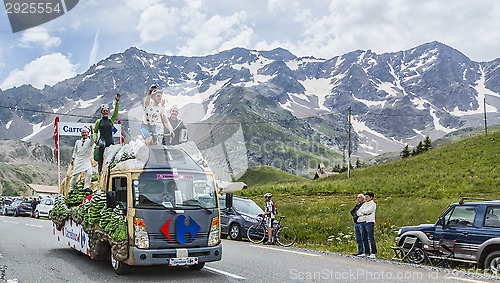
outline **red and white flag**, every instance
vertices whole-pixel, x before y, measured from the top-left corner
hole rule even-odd
[[[59,143],[59,135],[58,128],[59,122],[59,118],[58,115],[55,119],[54,128],[54,136],[56,151],[56,155],[58,171],[58,183],[60,189],[62,175],[60,165]]]

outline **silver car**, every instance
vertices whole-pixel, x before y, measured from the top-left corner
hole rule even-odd
[[[54,199],[52,198],[44,198],[42,199],[41,199],[39,204],[36,206],[35,211],[35,216],[36,218],[43,217],[49,217],[47,218],[51,219],[51,212],[54,206]]]

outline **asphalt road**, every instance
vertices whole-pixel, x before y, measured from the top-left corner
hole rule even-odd
[[[52,234],[52,222],[48,220],[0,216],[0,281],[15,282],[167,282],[171,281],[196,282],[344,282],[484,282],[489,281],[459,274],[452,274],[436,270],[430,270],[409,265],[400,265],[378,260],[372,260],[322,253],[291,248],[272,247],[252,244],[248,242],[223,240],[223,257],[221,261],[209,263],[200,271],[193,271],[186,268],[171,268],[162,266],[148,267],[134,267],[128,276],[117,276],[112,269],[109,261],[93,261],[87,256],[77,255],[75,251],[58,241]]]

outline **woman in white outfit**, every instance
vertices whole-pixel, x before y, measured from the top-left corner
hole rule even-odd
[[[89,190],[90,185],[92,176],[92,168],[91,159],[93,155],[93,148],[94,140],[93,129],[90,125],[90,139],[89,137],[89,133],[86,129],[82,129],[81,133],[82,139],[76,141],[75,144],[72,157],[71,165],[74,166],[72,176],[70,183],[70,193],[76,184],[78,176],[81,172],[86,172],[86,177],[84,185],[84,190]]]

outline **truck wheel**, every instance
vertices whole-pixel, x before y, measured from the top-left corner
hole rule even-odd
[[[496,272],[500,271],[500,251],[494,251],[487,256],[485,260],[485,267],[486,269],[490,269],[493,273],[498,273]]]
[[[232,241],[233,240],[241,240],[242,236],[241,229],[239,225],[235,223],[230,226],[229,235]]]
[[[111,252],[111,263],[114,270],[117,275],[126,275],[130,270],[130,266],[122,262],[115,259]]]
[[[187,266],[190,268],[188,269],[195,270],[200,270],[204,267],[205,263],[206,262],[201,262],[203,263],[199,263],[195,265],[191,265]]]

